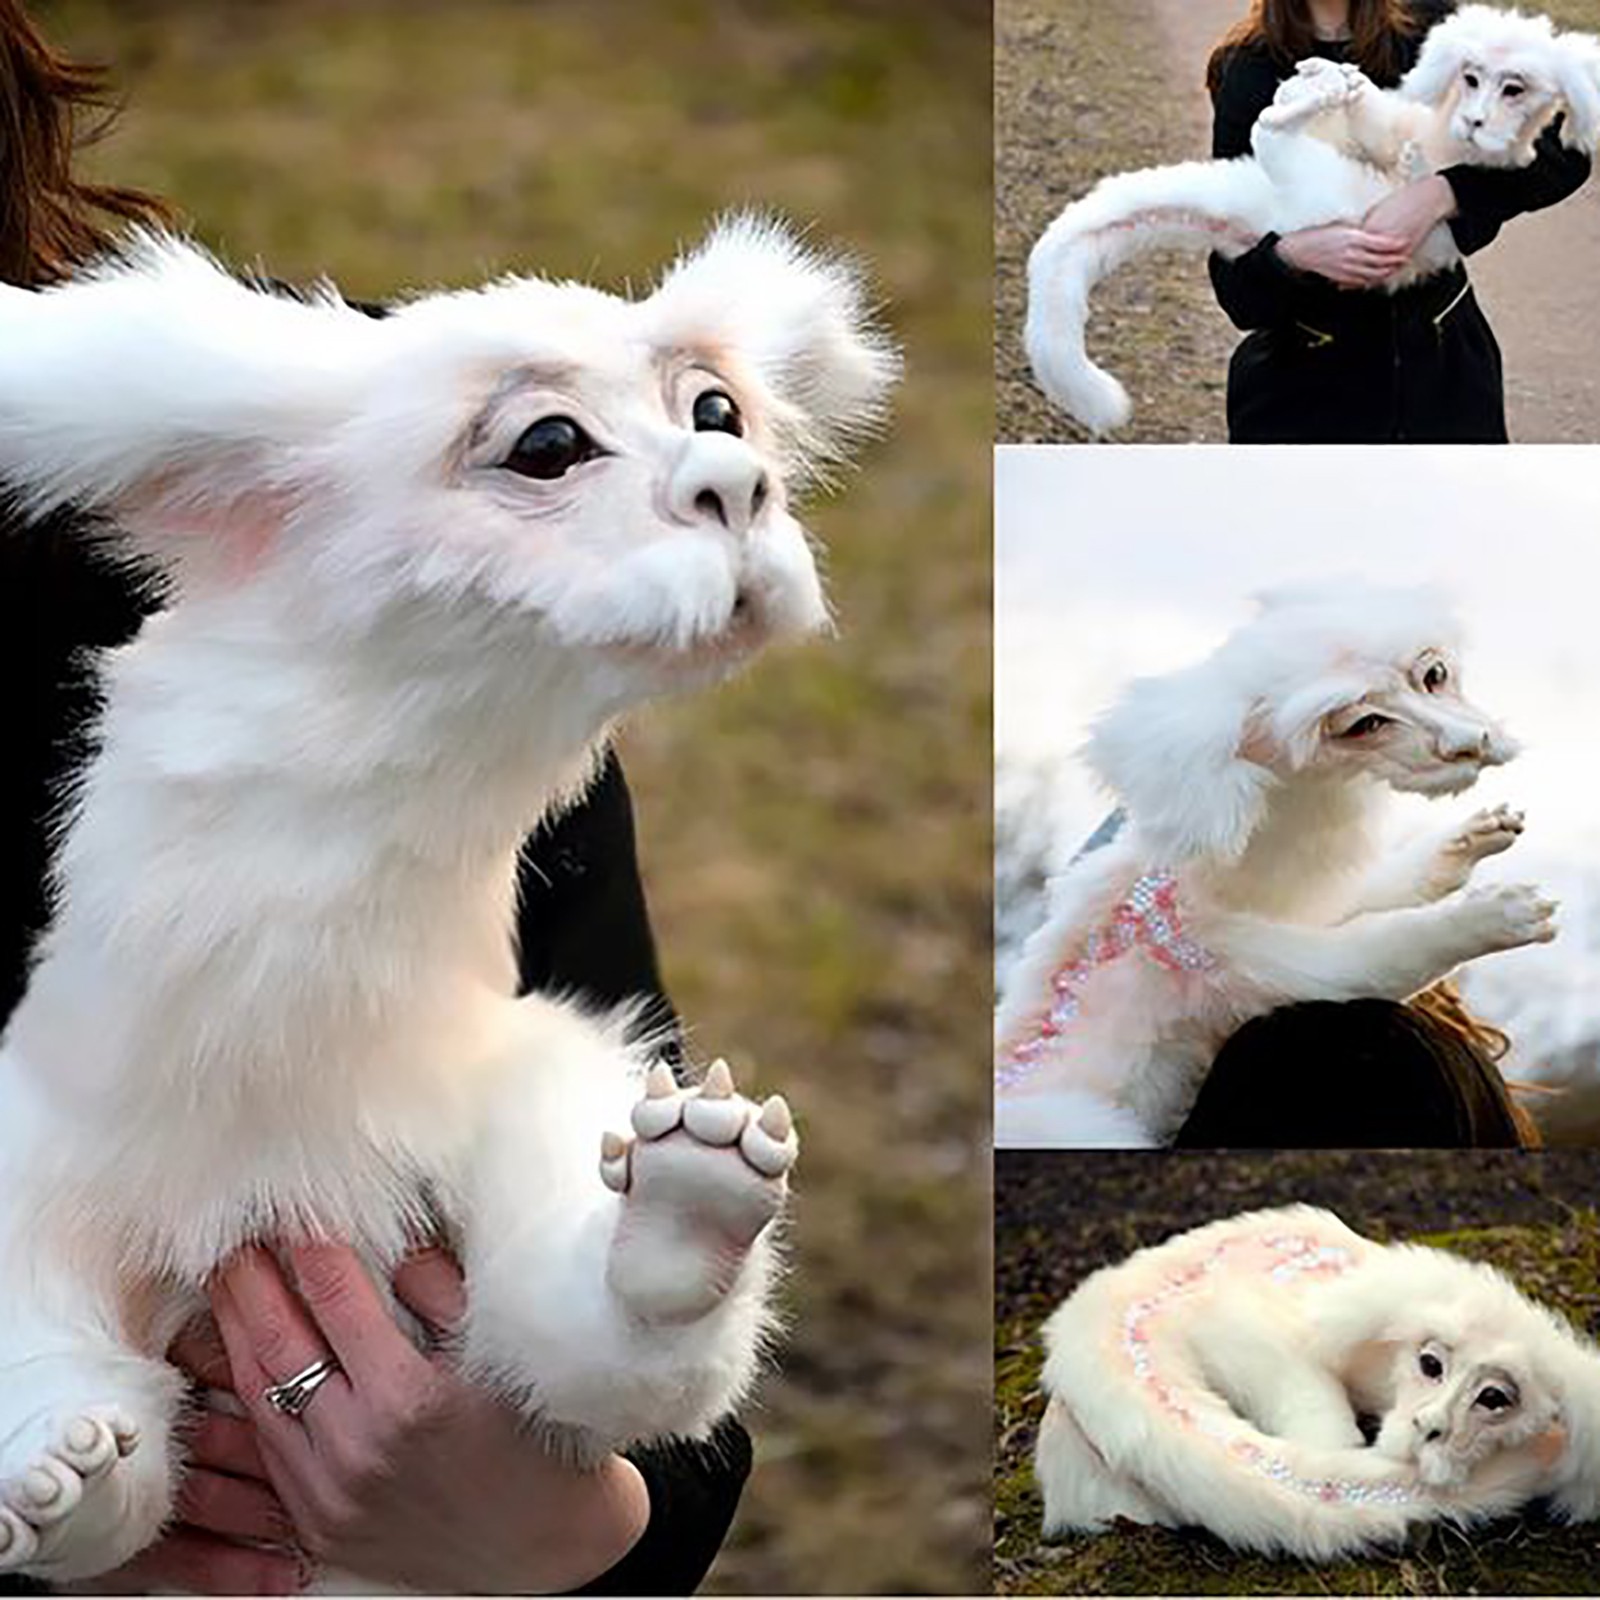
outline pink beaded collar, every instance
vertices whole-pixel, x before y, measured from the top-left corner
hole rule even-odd
[[[1177,880],[1169,870],[1155,869],[1142,875],[1099,927],[1091,931],[1077,953],[1056,969],[1051,979],[1052,1001],[1027,1034],[1004,1050],[995,1073],[1001,1090],[1013,1089],[1035,1070],[1044,1051],[1080,1014],[1082,988],[1096,971],[1138,947],[1165,969],[1177,973],[1206,971],[1216,966],[1216,958],[1184,932],[1179,909]]]

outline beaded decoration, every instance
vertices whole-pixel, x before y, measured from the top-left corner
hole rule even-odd
[[[1293,1493],[1325,1503],[1406,1506],[1419,1498],[1401,1482],[1313,1479],[1298,1476],[1286,1459],[1252,1437],[1242,1436],[1243,1423],[1233,1415],[1224,1420],[1196,1410],[1158,1374],[1150,1348],[1150,1325],[1214,1276],[1231,1256],[1263,1241],[1273,1256],[1266,1270],[1273,1281],[1286,1284],[1306,1275],[1336,1276],[1356,1265],[1350,1250],[1320,1243],[1310,1236],[1273,1235],[1264,1241],[1249,1238],[1222,1243],[1201,1260],[1178,1270],[1162,1289],[1130,1305],[1123,1314],[1120,1346],[1134,1374],[1161,1410],[1178,1422],[1221,1444],[1235,1460]]]
[[[1038,1019],[1032,1032],[1005,1049],[995,1071],[1001,1090],[1014,1088],[1035,1070],[1044,1051],[1079,1016],[1082,989],[1095,972],[1139,947],[1166,970],[1180,973],[1204,971],[1216,967],[1216,959],[1184,931],[1179,909],[1177,880],[1169,870],[1155,869],[1140,876],[1106,921],[1088,935],[1077,954],[1058,967],[1051,979],[1052,1002]]]

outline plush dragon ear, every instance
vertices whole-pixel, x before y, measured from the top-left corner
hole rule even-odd
[[[1133,681],[1116,704],[1095,723],[1083,753],[1088,764],[1125,807],[1132,822],[1152,840],[1167,865],[1208,855],[1233,860],[1242,853],[1263,816],[1274,775],[1245,753],[1259,736],[1253,702],[1223,683],[1212,661],[1164,676]]]
[[[1600,38],[1568,32],[1558,37],[1557,77],[1566,112],[1561,139],[1566,145],[1593,154],[1600,145]]]
[[[1469,55],[1479,48],[1479,28],[1485,8],[1471,5],[1462,8],[1432,27],[1424,38],[1415,63],[1399,84],[1399,92],[1408,99],[1430,105],[1439,104],[1454,86]]]
[[[367,319],[343,306],[330,290],[305,300],[243,286],[198,248],[169,236],[136,235],[124,252],[62,285],[38,292],[0,288],[0,482],[32,513],[69,505],[109,515],[136,552],[179,581],[236,565],[244,548],[258,556],[293,499],[308,451],[346,416]]]
[[[712,342],[752,369],[777,405],[778,432],[797,477],[818,476],[847,456],[852,445],[878,431],[885,419],[888,396],[901,368],[893,342],[876,326],[860,271],[849,261],[812,251],[783,223],[757,214],[738,214],[721,222],[704,243],[671,266],[651,301],[663,324],[687,344]]]

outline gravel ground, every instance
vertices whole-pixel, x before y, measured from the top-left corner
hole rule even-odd
[[[996,1582],[999,1592],[1021,1594],[1288,1593],[1403,1594],[1590,1594],[1600,1592],[1600,1538],[1595,1528],[1557,1529],[1530,1514],[1466,1536],[1448,1529],[1431,1529],[1402,1554],[1324,1566],[1240,1556],[1206,1534],[1121,1526],[1114,1534],[1044,1544],[1030,1464],[1039,1415],[1037,1329],[1051,1310],[1088,1273],[1185,1228],[1255,1207],[1301,1202],[1328,1206],[1359,1230],[1383,1238],[1418,1238],[1492,1261],[1593,1334],[1600,1330],[1600,1157],[1594,1152],[1452,1152],[1106,1153],[1006,1152],[996,1158]]]

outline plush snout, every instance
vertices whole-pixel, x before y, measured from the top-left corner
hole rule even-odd
[[[736,537],[745,537],[772,499],[771,476],[754,450],[741,438],[719,432],[690,433],[668,483],[667,498],[670,515],[688,525],[707,521],[719,524]]]

